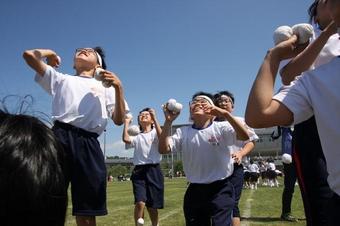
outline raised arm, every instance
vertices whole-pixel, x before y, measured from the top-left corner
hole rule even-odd
[[[289,126],[293,121],[293,114],[284,104],[272,99],[273,95],[275,79],[280,61],[284,59],[292,58],[302,51],[301,47],[296,47],[295,44],[298,38],[294,35],[289,39],[281,43],[268,51],[256,77],[249,95],[245,116],[246,124],[254,128],[263,128],[280,125]]]
[[[60,63],[60,59],[54,51],[49,49],[34,49],[32,50],[28,50],[24,51],[23,56],[27,64],[41,76],[43,76],[46,70],[46,68],[47,64],[52,66],[53,67],[58,67]],[[47,63],[46,63],[42,60],[45,58],[47,59]]]
[[[222,113],[223,117],[229,122],[234,129],[236,133],[237,137],[238,140],[242,140],[244,141],[249,139],[249,135],[246,127],[238,120],[234,117],[226,110],[224,110],[220,108],[223,112]]]
[[[132,118],[130,117],[125,117],[124,121],[124,125],[123,130],[122,139],[124,143],[129,144],[131,143],[131,139],[129,134],[128,133],[128,128],[130,124]]]
[[[205,112],[206,113],[215,116],[219,118],[223,118],[227,120],[231,125],[234,129],[236,133],[237,137],[238,140],[242,140],[244,141],[249,139],[249,137],[247,129],[241,122],[231,115],[228,111],[213,105],[207,104],[203,104],[203,109]]]
[[[158,138],[161,134],[162,130],[160,125],[157,119],[156,114],[154,109],[150,109],[149,112],[151,116],[153,121],[154,121],[154,125],[157,133]]]
[[[112,117],[113,122],[117,125],[122,125],[124,122],[124,120],[126,112],[125,102],[123,88],[122,84],[120,80],[117,75],[112,72],[105,70],[106,71],[102,72],[103,80],[108,83],[112,85],[115,89],[115,106],[114,111]]]
[[[331,22],[321,33],[319,37],[316,39],[309,45],[298,55],[294,58],[285,66],[281,69],[280,74],[282,78],[282,83],[286,85],[287,85],[292,81],[294,80],[296,76],[300,75],[303,72],[309,69],[311,65],[312,65],[322,49],[327,42],[330,36],[334,34],[336,31],[336,27],[334,22]]]
[[[171,149],[170,148],[170,144],[169,140],[171,135],[171,130],[172,122],[176,119],[179,114],[180,113],[174,113],[167,110],[166,106],[164,106],[163,109],[165,117],[165,122],[162,129],[161,133],[159,137],[159,153],[161,154],[165,154],[170,153]]]

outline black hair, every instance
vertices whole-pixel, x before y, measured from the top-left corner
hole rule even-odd
[[[147,107],[143,109],[139,112],[139,116],[142,112],[151,110],[151,108]],[[139,127],[141,132],[143,132],[143,130],[139,122],[139,118],[138,116],[138,121]],[[154,124],[152,124],[151,127],[152,130],[154,128]]]
[[[212,94],[207,92],[199,91],[200,92],[196,92],[192,97],[192,101],[193,100],[198,96],[203,95],[209,97],[212,101],[213,99],[213,95]]]
[[[1,225],[10,226],[17,226],[21,225],[34,226],[41,226],[45,225],[56,226],[64,226],[67,207],[67,188],[64,173],[64,163],[63,148],[54,135],[51,129],[38,119],[32,116],[20,114],[13,115],[0,109],[0,205]]]
[[[309,18],[309,22],[312,23],[314,20],[317,14],[317,7],[319,3],[320,0],[315,0],[310,6],[308,9]]]
[[[102,47],[98,46],[93,48],[101,57],[102,59],[102,68],[105,69],[107,68],[107,66],[105,62],[105,53]]]
[[[234,106],[235,100],[234,95],[230,92],[227,90],[223,90],[225,91],[220,91],[213,96],[214,104],[218,106],[218,99],[223,95],[225,95],[229,97],[232,101],[232,106]]]

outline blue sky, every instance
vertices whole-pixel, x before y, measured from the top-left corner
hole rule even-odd
[[[51,98],[33,81],[34,73],[22,60],[22,54],[25,49],[42,48],[54,49],[62,59],[61,72],[73,74],[73,56],[75,48],[101,46],[106,50],[108,68],[119,76],[123,84],[126,98],[132,112],[136,116],[139,110],[147,106],[155,108],[160,122],[165,122],[160,106],[171,97],[184,104],[184,109],[175,123],[188,123],[188,100],[197,91],[215,92],[226,89],[234,93],[236,100],[235,115],[243,116],[250,88],[267,49],[273,45],[272,36],[274,30],[281,25],[291,25],[308,21],[307,8],[313,1],[280,0],[265,0],[261,1],[243,0],[232,1],[228,0],[101,0],[92,1],[82,0],[60,0],[56,1],[44,0],[25,1],[13,0],[1,0],[0,5],[1,50],[0,97],[12,94],[23,96],[29,94],[34,97],[34,109],[50,115],[51,109]],[[132,150],[124,150],[121,140],[122,127],[115,127],[111,121],[107,129],[106,142],[107,155],[132,156]],[[103,142],[103,135],[99,140]]]

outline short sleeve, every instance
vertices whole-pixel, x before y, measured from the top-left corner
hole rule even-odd
[[[223,122],[218,122],[220,129],[221,132],[223,136],[225,141],[226,141],[226,145],[232,145],[236,143],[237,139],[236,132],[229,122],[225,121],[221,121]]]
[[[38,74],[35,75],[35,81],[46,91],[51,95],[54,95],[55,93],[56,88],[59,83],[65,79],[66,75],[62,74],[63,73],[58,72],[53,68],[51,66],[47,65],[44,75],[42,76]]]
[[[299,77],[298,79],[292,82],[289,86],[285,86],[281,88],[277,94],[272,98],[282,103],[293,113],[294,117],[294,124],[297,124],[306,120],[312,116],[313,114],[313,110],[311,106],[310,101],[308,94],[308,91],[303,82],[303,77]]]
[[[176,151],[181,150],[182,136],[183,135],[182,130],[181,128],[177,128],[175,134],[170,137],[169,142],[170,147],[171,151]]]
[[[106,102],[107,100],[106,106],[107,112],[109,117],[111,118],[113,114],[115,106],[115,89],[112,87],[108,88],[106,88]],[[125,110],[126,110],[125,114],[129,113],[130,111],[128,104],[126,101],[127,100],[124,100],[125,104]]]

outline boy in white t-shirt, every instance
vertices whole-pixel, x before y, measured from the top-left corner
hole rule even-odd
[[[135,167],[132,173],[131,179],[133,184],[133,189],[135,201],[134,217],[136,225],[144,225],[144,207],[146,206],[153,226],[158,226],[158,209],[162,209],[164,204],[164,178],[160,166],[161,156],[158,150],[158,137],[161,133],[161,128],[156,117],[155,110],[150,108],[145,108],[139,112],[138,119],[138,123],[141,131],[137,136],[133,137],[128,134],[128,127],[133,117],[126,117],[124,122],[123,139],[124,142],[134,148],[134,154],[133,163]]]
[[[170,135],[172,123],[175,120],[179,113],[170,112],[166,107],[163,108],[165,116],[165,121],[162,133],[159,139],[159,150],[163,155],[173,151],[181,150],[183,155],[183,165],[185,174],[190,184],[186,192],[184,199],[184,213],[187,226],[194,225],[213,225],[218,226],[227,225],[231,225],[232,214],[232,210],[234,206],[234,190],[229,178],[233,172],[233,162],[231,156],[231,150],[237,139],[244,140],[249,140],[247,129],[227,111],[215,106],[212,100],[213,96],[209,93],[201,92],[194,94],[190,103],[190,115],[193,122],[193,126],[185,126],[177,129],[174,135]],[[214,121],[215,117],[224,117],[228,121],[218,122]]]
[[[296,56],[301,50],[296,44],[298,38],[294,35],[288,40],[281,43],[268,51],[264,61],[259,71],[249,96],[246,112],[246,121],[250,126],[257,127],[266,127],[278,125],[287,126],[293,123],[297,124],[308,119],[314,115],[327,165],[327,170],[329,174],[328,179],[329,186],[335,193],[332,200],[335,206],[329,215],[335,226],[338,222],[338,211],[340,208],[340,156],[337,151],[340,144],[339,140],[340,134],[340,93],[339,89],[340,79],[340,56],[333,58],[330,62],[310,71],[306,71],[302,76],[292,82],[290,86],[286,87],[273,97],[273,89],[276,75],[280,61]],[[326,4],[339,33],[340,31],[340,0],[328,0]],[[315,41],[309,46],[311,47]]]
[[[54,123],[53,130],[55,134],[64,146],[64,150],[67,160],[65,172],[67,180],[71,182],[71,189],[73,209],[73,213],[76,217],[76,221],[79,226],[84,225],[91,226],[96,225],[96,221],[95,216],[103,215],[107,215],[106,202],[106,168],[102,151],[97,138],[104,130],[110,117],[116,125],[122,125],[125,113],[128,108],[124,100],[123,87],[118,77],[110,71],[104,70],[101,74],[104,82],[110,88],[105,88],[100,81],[94,79],[95,70],[99,67],[106,69],[103,50],[99,47],[94,48],[83,48],[77,49],[74,58],[74,69],[77,71],[75,76],[59,73],[56,69],[60,63],[60,59],[54,51],[47,49],[38,49],[28,50],[24,52],[23,56],[27,63],[33,70],[37,72],[35,79],[52,97],[52,119]],[[42,60],[46,58],[47,64]]]
[[[234,117],[238,120],[247,128],[250,139],[245,142],[243,141],[237,141],[235,144],[235,150],[233,150],[232,155],[234,162],[234,169],[233,173],[231,177],[231,183],[233,184],[235,192],[235,205],[233,211],[233,216],[232,225],[237,226],[241,225],[240,218],[240,211],[238,206],[242,191],[244,178],[244,173],[242,161],[242,158],[247,155],[253,150],[255,146],[255,142],[258,138],[254,130],[246,125],[243,117]],[[214,104],[222,109],[226,110],[230,113],[232,113],[234,109],[235,101],[234,95],[230,91],[224,90],[219,92],[214,95]],[[215,121],[225,121],[224,117],[223,119],[216,118]]]

